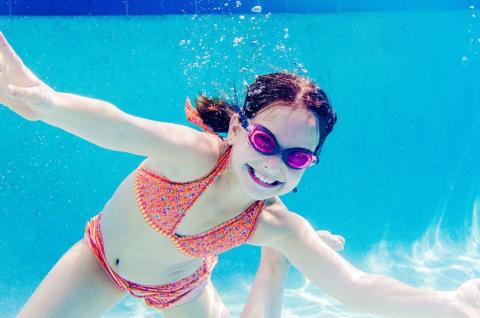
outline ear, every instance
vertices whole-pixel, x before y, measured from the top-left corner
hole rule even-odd
[[[239,115],[235,112],[231,117],[229,125],[228,134],[226,139],[225,139],[229,144],[233,145],[234,142],[239,135],[242,128],[240,125],[239,120]]]

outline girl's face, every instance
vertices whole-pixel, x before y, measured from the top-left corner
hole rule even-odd
[[[271,155],[264,155],[255,150],[248,139],[248,133],[240,124],[236,113],[231,120],[227,139],[229,144],[233,145],[231,161],[232,168],[247,195],[255,200],[261,200],[281,195],[289,192],[297,186],[303,174],[306,169],[297,170],[289,168],[283,161],[281,154]],[[274,136],[282,149],[295,148],[305,148],[314,151],[318,142],[316,117],[312,112],[304,108],[293,108],[289,106],[278,106],[278,104],[273,104],[259,111],[249,122],[267,128]]]

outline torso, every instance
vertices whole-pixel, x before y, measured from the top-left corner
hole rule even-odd
[[[106,257],[111,267],[120,275],[126,279],[142,284],[155,285],[176,281],[195,272],[201,263],[203,259],[190,257],[180,252],[169,239],[149,226],[141,213],[135,197],[135,170],[122,182],[104,208],[101,225]],[[225,207],[219,200],[226,189],[221,189],[214,181],[202,194],[189,210],[176,229],[176,234],[191,235],[206,231],[234,217],[244,211],[233,211]],[[152,158],[147,159],[145,167],[173,181],[182,182],[193,180],[208,174],[216,164],[217,157],[212,156],[203,160],[197,160],[187,167],[180,169],[175,169],[168,167]],[[219,141],[217,153],[221,153],[225,145]],[[267,208],[267,204],[261,213],[264,214]],[[200,166],[198,162],[205,163]]]

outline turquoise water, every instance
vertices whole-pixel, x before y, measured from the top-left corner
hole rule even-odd
[[[315,227],[343,235],[347,242],[342,255],[365,271],[390,275],[407,283],[449,291],[467,279],[480,276],[478,215],[480,208],[480,91],[477,86],[480,75],[480,26],[478,9],[466,7],[464,11],[363,13],[300,15],[191,16],[64,18],[0,18],[0,28],[29,67],[55,89],[108,100],[127,112],[152,119],[187,124],[182,110],[186,95],[192,98],[202,90],[211,95],[232,96],[232,84],[252,83],[254,75],[285,69],[298,72],[315,80],[327,91],[340,119],[324,148],[320,165],[307,173],[297,191],[283,198],[290,209],[304,215]],[[13,317],[62,254],[83,235],[85,222],[102,208],[119,183],[143,158],[105,150],[43,123],[25,121],[3,107],[0,111],[0,232],[0,291],[0,317]],[[246,246],[222,255],[212,279],[235,316],[241,311],[258,262],[259,249]],[[292,269],[285,295],[284,317],[368,317],[352,313],[306,281]],[[104,317],[159,317],[139,301],[127,298]]]

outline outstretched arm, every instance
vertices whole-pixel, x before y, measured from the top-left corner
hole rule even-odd
[[[111,103],[100,100],[67,93],[57,92],[43,82],[28,69],[0,31],[0,103],[7,107],[24,118],[30,120],[40,120],[46,123],[64,130],[104,148],[152,157],[169,164],[183,164],[182,160],[196,160],[195,155],[202,154],[216,156],[211,150],[213,145],[212,139],[205,134],[189,127],[171,123],[159,122],[141,118],[125,113]]]
[[[368,274],[359,270],[330,248],[316,235],[309,223],[297,214],[285,211],[282,218],[284,231],[268,244],[282,252],[294,266],[298,268],[304,275],[316,285],[352,309],[358,311],[387,317],[404,318],[422,318],[426,317],[445,318],[469,318],[480,317],[479,282],[475,280],[471,281],[455,292],[443,292],[425,288],[415,288],[383,275]]]

